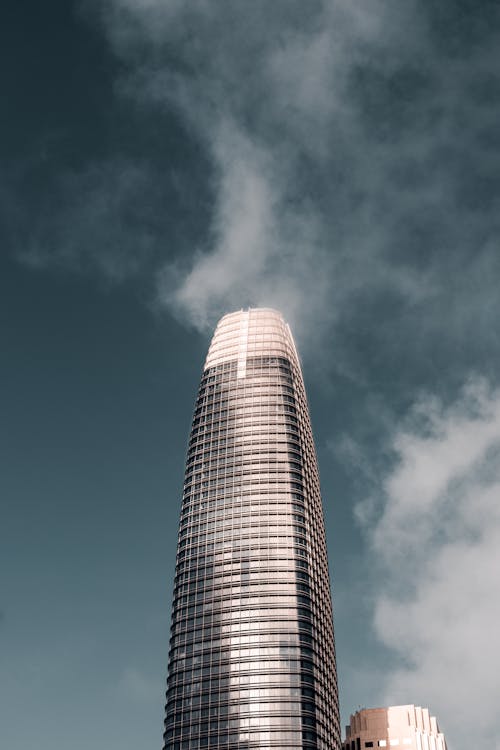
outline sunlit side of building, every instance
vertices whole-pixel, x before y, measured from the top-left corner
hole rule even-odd
[[[443,734],[439,729],[436,717],[430,715],[428,709],[412,705],[404,705],[385,708],[362,709],[350,716],[350,723],[346,728],[346,738],[342,746],[343,750],[363,750],[367,748],[401,748],[401,750],[447,750],[446,742]]]

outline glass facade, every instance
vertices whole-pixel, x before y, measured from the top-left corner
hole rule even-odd
[[[318,472],[301,369],[291,332],[279,313],[266,309],[252,309],[226,315],[219,322],[210,346],[196,402],[188,450],[179,534],[172,617],[164,742],[165,750],[194,750],[198,748],[281,748],[313,748],[328,750],[340,748],[339,716],[329,576]]]

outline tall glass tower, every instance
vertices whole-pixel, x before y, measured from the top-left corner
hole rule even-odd
[[[260,748],[336,750],[340,747],[338,699],[329,575],[317,464],[300,364],[290,329],[278,312],[268,309],[252,309],[229,314],[220,319],[209,349],[196,402],[188,450],[178,544],[171,633],[164,742],[165,750],[195,750],[199,748]]]

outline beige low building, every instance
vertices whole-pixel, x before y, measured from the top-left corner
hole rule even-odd
[[[350,723],[346,728],[346,738],[342,745],[343,750],[363,750],[367,748],[392,748],[396,747],[402,750],[447,750],[446,742],[443,734],[439,729],[436,717],[430,715],[428,709],[412,705],[403,705],[384,708],[361,709],[350,717]]]

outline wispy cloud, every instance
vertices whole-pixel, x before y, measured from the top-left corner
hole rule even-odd
[[[357,5],[314,3],[307,14],[295,3],[210,6],[202,2],[185,10],[174,4],[117,2],[110,4],[112,13],[109,27],[118,53],[130,60],[147,36],[154,64],[139,67],[128,82],[128,92],[177,109],[207,146],[215,169],[215,200],[211,237],[204,248],[188,261],[184,274],[167,262],[161,280],[174,278],[177,286],[168,285],[164,300],[200,326],[212,326],[214,318],[229,307],[265,303],[282,307],[295,324],[310,330],[318,319],[332,324],[338,306],[370,278],[373,284],[420,296],[424,288],[409,270],[403,275],[383,258],[383,241],[366,209],[349,213],[366,198],[360,167],[360,147],[367,148],[348,87],[355,67],[366,61],[369,49],[383,46],[392,55],[394,51],[381,34],[390,17],[387,3]],[[371,234],[368,248],[364,234]]]
[[[186,9],[174,3],[114,1],[109,27],[119,55],[132,60],[147,41],[151,55],[128,82],[130,91],[177,109],[205,143],[215,168],[215,198],[211,237],[176,279],[178,285],[164,296],[165,301],[200,326],[213,324],[214,318],[230,306],[265,302],[282,307],[293,322],[309,331],[320,321],[329,330],[340,310],[376,295],[393,294],[404,309],[449,296],[442,273],[458,271],[461,255],[485,251],[473,226],[485,218],[483,210],[457,195],[468,188],[459,176],[465,147],[475,145],[481,163],[489,147],[478,144],[477,129],[489,126],[489,106],[472,107],[470,66],[487,74],[492,50],[471,50],[467,61],[451,60],[431,37],[430,20],[421,7],[390,2],[312,3],[307,9],[296,3],[208,4],[200,2]],[[469,236],[462,236],[465,212]],[[485,227],[492,228],[489,211]]]
[[[484,298],[488,297],[491,314],[499,308],[491,275],[499,271],[497,108],[494,97],[499,32],[486,13],[470,18],[447,2],[434,11],[424,3],[398,3],[393,0],[316,2],[189,3],[159,0],[110,0],[97,6],[114,51],[124,64],[117,89],[122,97],[151,111],[168,130],[169,118],[180,118],[187,136],[201,144],[207,163],[186,167],[194,193],[200,178],[210,183],[211,198],[206,235],[190,248],[179,240],[189,221],[179,225],[174,206],[153,200],[172,175],[146,170],[146,200],[136,191],[137,205],[154,205],[144,222],[131,222],[119,236],[106,234],[105,223],[98,223],[102,237],[83,231],[59,233],[53,245],[39,239],[21,255],[26,258],[84,259],[116,277],[144,267],[156,285],[155,297],[184,320],[203,329],[229,308],[265,303],[282,308],[306,343],[313,331],[324,337],[336,334],[347,319],[390,302],[393,316],[430,334],[446,328],[450,337],[457,333],[459,319],[476,329],[484,316]],[[117,188],[112,175],[102,170],[93,205],[108,205]],[[460,55],[441,30],[452,26],[461,43]],[[68,224],[81,209],[75,196],[75,207],[61,219]],[[462,268],[470,267],[471,275],[459,279]],[[66,251],[77,241],[82,251]],[[485,273],[481,275],[475,264],[477,256]],[[84,192],[89,173],[81,175]],[[137,164],[128,166],[137,179]]]
[[[381,512],[378,522],[368,530],[374,560],[381,567],[375,604],[375,630],[382,642],[399,656],[399,663],[386,674],[386,699],[388,703],[422,702],[432,706],[454,746],[487,745],[498,748],[497,697],[500,691],[500,653],[497,646],[497,625],[500,620],[500,591],[498,580],[500,561],[500,394],[479,377],[467,383],[457,401],[447,406],[434,397],[423,398],[414,406],[406,425],[394,434],[392,444],[395,459],[380,488]]]

